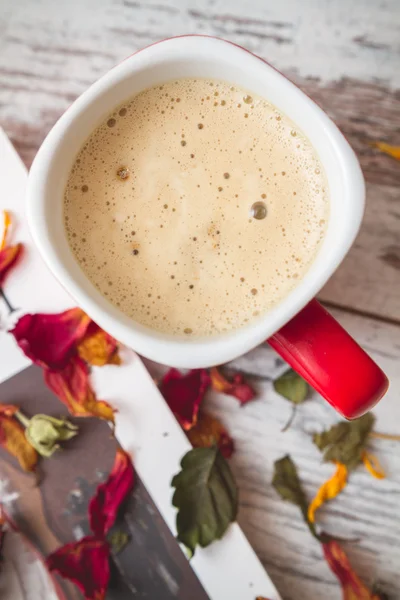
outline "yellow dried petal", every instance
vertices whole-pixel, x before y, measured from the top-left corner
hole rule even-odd
[[[11,224],[11,218],[9,213],[5,210],[3,211],[4,221],[3,232],[1,241],[0,246],[0,250],[2,250],[5,248],[6,244],[7,233],[9,228]]]
[[[378,479],[382,479],[386,477],[386,475],[376,456],[366,451],[364,451],[362,455],[362,460],[365,467],[372,476]]]
[[[118,351],[118,346],[116,340],[96,325],[93,327],[89,328],[86,334],[77,347],[78,355],[89,364],[93,366],[103,366],[107,364],[121,365],[121,360]]]
[[[400,160],[400,146],[396,146],[392,145],[382,142],[374,142],[372,145],[378,149],[382,152],[388,155],[389,155],[397,160]]]
[[[328,480],[322,484],[308,508],[308,519],[311,523],[315,523],[315,513],[318,508],[327,501],[336,497],[344,488],[346,486],[348,473],[347,468],[344,464],[337,462],[336,465],[336,470],[333,476]]]

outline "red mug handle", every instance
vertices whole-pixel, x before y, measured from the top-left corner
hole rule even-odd
[[[357,418],[369,410],[380,400],[387,390],[389,383],[386,376],[379,367],[331,315],[314,299],[301,310],[295,317],[267,341],[284,360],[296,371],[341,414],[348,419]]]

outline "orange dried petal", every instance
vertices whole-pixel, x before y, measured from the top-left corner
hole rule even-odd
[[[79,343],[77,347],[78,355],[89,364],[95,366],[103,366],[107,364],[111,364],[118,365],[122,363],[118,351],[118,345],[117,341],[93,322],[92,322],[87,331],[84,337]]]
[[[218,419],[204,412],[200,412],[198,418],[196,425],[187,432],[187,436],[193,447],[211,447],[217,444],[224,458],[230,458],[234,450],[234,445],[232,439]]]
[[[210,375],[212,388],[216,391],[222,393],[235,397],[242,405],[254,399],[256,395],[254,389],[247,383],[242,375],[238,373],[234,374],[232,381],[227,380],[216,367],[210,368]]]
[[[4,415],[10,417],[14,415],[20,409],[17,406],[9,404],[0,404],[0,418]]]
[[[370,591],[363,583],[358,576],[353,570],[351,566],[348,558],[344,551],[336,540],[332,540],[322,544],[324,555],[332,572],[336,575],[341,585],[343,594],[343,600],[379,600],[379,596]]]
[[[12,417],[1,415],[0,420],[0,442],[1,446],[17,459],[22,469],[29,472],[34,470],[38,459],[38,455],[36,451],[26,439],[23,427]]]
[[[48,386],[68,408],[70,414],[80,417],[98,417],[110,421],[114,424],[114,409],[105,401],[97,400],[95,393],[91,386],[89,378],[89,370],[87,364],[79,357],[75,356],[70,361],[66,367],[60,371],[44,370],[45,381]]]
[[[400,160],[400,146],[396,146],[392,145],[382,142],[374,142],[373,141],[372,146],[377,148],[378,149],[382,152],[396,159],[396,160]]]
[[[217,367],[212,367],[210,370],[210,375],[212,387],[215,391],[223,393],[230,391],[231,385],[218,369]]]
[[[371,453],[364,451],[362,455],[362,460],[365,467],[372,476],[378,479],[382,479],[386,477],[386,475],[376,456]]]
[[[23,246],[20,242],[17,244],[12,246],[8,246],[0,250],[0,283],[2,283],[6,275],[14,264],[15,264],[21,253]]]
[[[309,506],[308,511],[308,519],[311,523],[315,523],[315,513],[318,508],[327,501],[336,497],[344,488],[346,486],[348,473],[347,468],[344,464],[337,462],[336,465],[336,470],[333,476],[321,485],[316,495]]]
[[[3,212],[4,221],[2,238],[0,244],[0,251],[4,249],[6,245],[8,230],[11,224],[11,217],[9,212],[5,210]]]

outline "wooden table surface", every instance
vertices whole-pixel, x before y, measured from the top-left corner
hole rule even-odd
[[[159,39],[183,33],[202,33],[224,37],[244,46],[263,57],[294,80],[307,93],[336,121],[358,154],[367,183],[367,208],[364,223],[352,251],[320,295],[338,318],[386,371],[392,383],[388,395],[376,410],[378,431],[400,434],[400,197],[400,163],[372,149],[368,142],[378,140],[400,144],[400,6],[398,1],[340,0],[282,0],[278,2],[227,0],[152,0],[71,0],[64,2],[48,0],[0,0],[0,122],[28,166],[49,129],[71,102],[103,73],[137,49]],[[282,371],[282,362],[264,344],[232,365],[250,375],[261,398],[241,409],[233,399],[220,396],[209,399],[209,408],[227,425],[238,447],[232,463],[241,491],[240,523],[285,600],[313,599],[340,600],[340,588],[324,561],[318,544],[311,538],[294,506],[280,502],[270,484],[274,460],[289,452],[295,460],[310,496],[332,471],[332,465],[321,465],[320,455],[310,441],[309,433],[337,421],[335,413],[317,396],[301,407],[289,432],[280,431],[290,412],[289,404],[274,393],[270,380]],[[374,439],[371,449],[378,455],[388,475],[384,481],[374,480],[361,468],[355,472],[342,496],[321,510],[321,521],[326,529],[342,537],[359,538],[358,542],[345,545],[355,568],[368,584],[380,580],[390,599],[400,598],[400,442]],[[158,365],[148,364],[156,374]]]

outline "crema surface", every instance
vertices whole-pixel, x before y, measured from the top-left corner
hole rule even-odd
[[[166,333],[191,336],[211,335],[241,327],[279,303],[298,283],[312,264],[324,236],[329,216],[329,197],[326,179],[319,159],[310,142],[287,117],[264,99],[228,83],[214,80],[182,79],[146,90],[115,109],[91,135],[77,156],[69,177],[64,200],[64,220],[69,243],[76,259],[87,276],[106,298],[132,319],[152,328]]]

